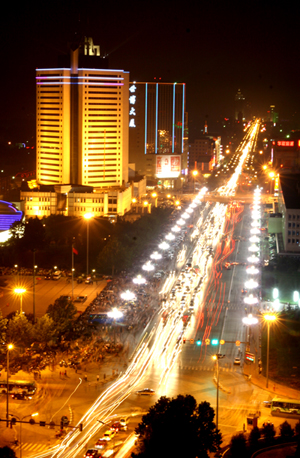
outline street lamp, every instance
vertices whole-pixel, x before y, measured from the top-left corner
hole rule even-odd
[[[14,348],[13,344],[8,344],[7,347],[7,378],[6,397],[6,418],[7,422],[6,426],[9,427],[9,351],[13,349]]]
[[[213,360],[215,360],[217,365],[217,394],[216,413],[216,429],[218,432],[218,422],[219,404],[219,359],[221,359],[225,357],[226,356],[219,353],[212,356]]]
[[[242,320],[244,324],[248,327],[247,340],[247,341],[250,346],[250,326],[258,323],[258,319],[252,316],[254,315],[250,314],[248,316],[243,318]]]
[[[115,308],[113,308],[112,311],[107,313],[107,316],[113,319],[114,337],[114,346],[115,344],[115,327],[116,319],[121,318],[123,315],[123,313]],[[128,293],[130,292],[128,291],[127,291]]]
[[[139,285],[143,284],[147,281],[140,275],[137,275],[137,277],[133,279],[133,283]]]
[[[17,415],[13,415],[18,418],[20,423],[20,441],[19,439],[20,445],[20,458],[22,458],[22,425],[23,421],[25,418],[34,417],[39,415],[39,413],[33,413],[35,414],[26,415],[21,418],[21,420]]]
[[[267,324],[267,364],[266,383],[266,388],[268,388],[269,370],[269,341],[270,327],[270,323],[275,322],[277,318],[276,315],[270,314],[264,314],[263,317]]]
[[[23,295],[26,291],[26,289],[19,287],[17,288],[15,288],[14,291],[16,294],[20,295],[20,314],[23,314],[22,303],[22,297]]]
[[[88,277],[89,269],[89,221],[95,216],[91,213],[86,213],[85,215],[84,213],[84,217],[87,222],[87,256],[86,260],[87,268],[86,273]]]
[[[193,170],[192,174],[194,178],[194,195],[195,193],[195,184],[196,178],[198,174],[198,171],[197,170]]]

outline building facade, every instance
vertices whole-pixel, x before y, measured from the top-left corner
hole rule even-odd
[[[81,42],[71,46],[70,57],[60,56],[58,68],[36,69],[36,108],[37,160],[36,182],[33,189],[21,193],[21,207],[26,217],[42,217],[57,214],[80,217],[87,213],[92,213],[97,216],[123,215],[131,209],[131,201],[134,191],[145,190],[145,179],[141,176],[138,185],[129,184],[129,174],[129,73],[123,70],[109,69],[106,58],[100,56],[100,47],[93,44],[93,39],[85,37]]]
[[[128,151],[129,95],[129,73],[122,70],[104,69],[99,47],[94,46],[91,38],[85,38],[84,42],[71,52],[70,64],[69,68],[36,69],[37,156],[37,181],[41,184],[47,184],[54,185],[62,183],[68,183],[91,186],[98,188],[116,186],[121,186],[128,181]],[[90,67],[82,66],[89,63]]]
[[[181,169],[186,169],[187,138],[185,106],[186,89],[184,83],[140,82],[132,82],[129,87],[130,94],[129,101],[129,153],[130,163],[135,163],[136,174],[146,176],[148,184],[155,184],[164,181],[164,177],[158,175],[156,157],[165,155],[170,156],[180,156]],[[168,187],[176,187],[175,181],[180,179],[180,173],[176,176],[167,176],[165,177],[168,182]]]

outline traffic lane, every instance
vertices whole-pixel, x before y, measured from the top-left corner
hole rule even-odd
[[[63,295],[72,297],[72,284],[67,282],[65,276],[56,281],[52,280],[46,280],[40,277],[36,277],[41,279],[36,279],[35,292],[35,300],[36,316],[40,317],[45,314],[49,305],[54,303],[56,299]],[[20,310],[20,295],[13,292],[16,287],[15,276],[6,276],[7,285],[3,290],[3,295],[0,299],[0,307],[4,317],[10,313]],[[83,295],[87,295],[87,300],[84,304],[84,309],[94,300],[97,295],[107,284],[106,279],[89,284],[82,283],[80,284],[74,283],[74,297]],[[22,309],[26,314],[33,313],[33,278],[30,276],[19,277],[18,287],[20,284],[27,291],[22,294]],[[74,304],[79,306],[79,302]]]

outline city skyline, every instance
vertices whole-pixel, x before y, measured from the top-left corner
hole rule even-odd
[[[189,2],[184,5],[176,1],[163,3],[158,9],[147,2],[134,2],[129,6],[120,4],[116,9],[93,2],[67,2],[51,4],[51,10],[40,4],[37,8],[33,2],[19,7],[15,12],[7,5],[2,30],[2,60],[5,64],[5,70],[2,74],[2,136],[33,134],[35,129],[35,88],[33,82],[35,69],[57,65],[57,55],[68,52],[67,43],[72,41],[75,34],[90,36],[100,45],[101,54],[109,57],[110,68],[122,68],[130,73],[130,81],[149,81],[160,78],[164,82],[186,82],[186,98],[190,135],[195,138],[207,120],[208,129],[216,128],[224,117],[234,117],[234,98],[238,88],[242,92],[254,115],[265,115],[270,105],[274,105],[281,118],[298,120],[297,107],[300,95],[297,79],[298,64],[296,59],[298,47],[296,16],[298,5],[292,12],[286,8],[261,3],[258,7],[231,2],[223,5],[219,2],[196,4]]]

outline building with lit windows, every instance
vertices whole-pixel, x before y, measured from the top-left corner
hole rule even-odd
[[[129,73],[123,70],[109,69],[107,59],[100,56],[100,47],[93,44],[93,39],[85,37],[81,42],[71,46],[70,56],[60,56],[58,68],[36,69],[36,110],[37,164],[36,169],[37,186],[31,191],[21,193],[25,216],[47,216],[51,214],[80,215],[86,212],[92,212],[99,216],[111,214],[122,215],[131,208],[132,187],[128,181],[129,129]]]
[[[188,145],[187,138],[185,105],[186,89],[184,83],[140,82],[131,82],[129,88],[130,93],[129,102],[129,163],[135,164],[134,169],[138,175],[146,176],[148,184],[153,184],[169,188],[181,187],[182,171],[187,170],[187,149]]]
[[[278,204],[278,211],[281,216],[280,220],[281,222],[281,231],[283,242],[284,252],[289,253],[298,253],[300,256],[300,174],[290,173],[280,174],[279,181]]]

